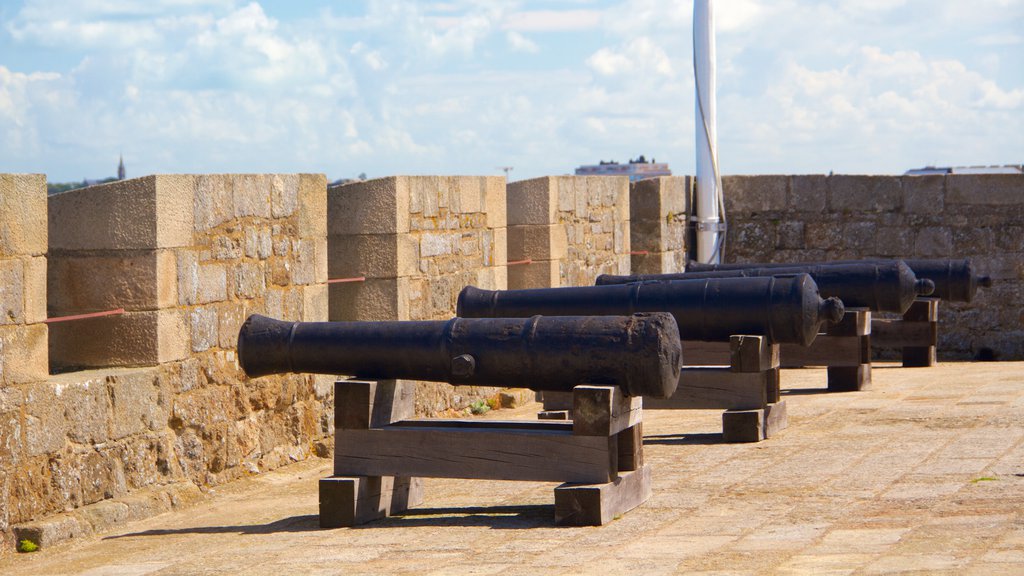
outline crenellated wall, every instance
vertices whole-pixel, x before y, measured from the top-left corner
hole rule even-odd
[[[399,176],[328,188],[322,174],[157,175],[47,196],[44,176],[0,174],[0,540],[0,550],[9,551],[16,533],[51,543],[166,510],[207,487],[330,450],[332,377],[292,376],[246,379],[236,363],[235,340],[240,323],[252,312],[290,320],[423,320],[451,318],[460,288],[469,284],[492,289],[593,284],[596,275],[679,271],[691,249],[692,177],[666,177],[630,185],[625,177],[547,177],[508,184],[500,177]],[[970,257],[997,282],[970,304],[942,303],[939,358],[1024,359],[1024,176],[726,176],[724,186],[729,222],[727,261],[791,261],[870,257]],[[420,383],[416,407],[422,415],[461,409],[495,390]],[[44,319],[119,310],[103,317],[47,324]]]

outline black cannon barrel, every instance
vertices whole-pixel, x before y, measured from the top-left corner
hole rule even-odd
[[[676,388],[682,363],[680,337],[674,318],[665,312],[625,316],[496,318],[482,319],[455,318],[445,321],[328,322],[285,322],[254,314],[245,321],[238,335],[238,355],[242,369],[251,377],[290,372],[341,374],[367,379],[410,379],[466,385],[506,386],[551,391],[568,391],[578,384],[617,385],[631,396],[670,397]]]
[[[684,340],[723,341],[736,334],[764,335],[776,342],[809,345],[817,334],[823,321],[840,321],[844,311],[843,303],[836,298],[822,299],[812,278],[806,274],[786,276],[684,280],[672,282],[649,282],[619,285],[491,291],[470,286],[463,289],[458,298],[458,315],[465,317],[521,317],[533,314],[571,314],[588,315],[662,311],[670,312],[675,318]]]
[[[843,264],[826,264],[778,267],[749,268],[695,272],[622,276],[600,275],[596,281],[597,285],[621,284],[644,281],[670,281],[711,278],[774,276],[772,275],[807,273],[813,278],[823,297],[838,297],[846,307],[862,307],[877,311],[905,313],[916,297],[930,295],[934,289],[934,283],[927,279],[918,279],[910,268],[903,262],[898,260],[886,262],[858,262]]]
[[[906,263],[919,279],[928,279],[934,283],[935,289],[930,296],[944,300],[960,302],[971,302],[976,294],[978,287],[990,287],[993,281],[989,276],[976,274],[970,259],[901,259]],[[893,259],[864,259],[860,260],[842,260],[831,262],[785,263],[706,264],[698,263],[688,263],[688,270],[696,272],[701,271],[728,270],[751,268],[806,266],[829,264],[834,265],[868,262],[891,262]]]

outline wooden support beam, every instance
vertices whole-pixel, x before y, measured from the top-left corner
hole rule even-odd
[[[606,482],[615,477],[617,449],[614,437],[582,436],[561,430],[505,429],[489,427],[445,426],[435,421],[428,426],[416,426],[414,422],[377,429],[336,429],[335,474],[341,476],[383,476],[387,475],[507,480],[564,481],[592,483]],[[534,422],[534,424],[559,424],[555,422]]]
[[[770,372],[757,372],[753,373],[733,372],[730,367],[702,367],[684,367],[681,372],[679,385],[674,395],[668,399],[645,398],[644,406],[650,409],[751,409],[763,407],[767,402],[767,391]]]

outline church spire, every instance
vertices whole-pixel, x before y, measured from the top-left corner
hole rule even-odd
[[[117,180],[123,180],[126,178],[124,162],[123,161],[123,153],[119,157],[119,163],[117,171]]]

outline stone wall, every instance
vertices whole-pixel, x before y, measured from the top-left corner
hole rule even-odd
[[[630,266],[630,191],[628,178],[623,176],[558,176],[539,178],[511,183],[508,187],[508,257],[511,262],[530,261],[509,267],[508,284],[510,289],[592,285],[599,274],[628,274]]]
[[[0,393],[0,520],[6,541],[16,532],[41,534],[33,522],[56,513],[74,511],[58,524],[68,537],[88,532],[106,520],[126,517],[132,509],[123,503],[97,508],[103,500],[121,499],[142,489],[181,484],[204,487],[328,451],[332,416],[330,377],[288,376],[247,379],[237,366],[234,343],[242,320],[252,312],[293,320],[326,320],[326,181],[322,175],[158,175],[69,192],[49,198],[50,271],[48,284],[51,316],[124,308],[125,314],[49,325],[54,368],[65,373],[45,375],[46,339],[37,342],[36,356],[44,359],[42,376],[21,381],[7,368]],[[3,253],[40,254],[39,237],[45,246],[47,211],[45,181],[38,177],[14,199],[32,205],[18,215],[35,228],[33,243],[23,242],[24,228],[3,224]],[[0,355],[0,365],[14,366],[20,357],[6,346]],[[5,175],[0,202],[10,202]]]
[[[687,233],[692,201],[694,179],[688,176],[682,177],[662,177],[643,180],[631,183],[629,201],[630,218],[631,274],[645,274],[676,273],[684,271],[688,257]]]
[[[455,316],[458,293],[468,284],[487,289],[505,289],[507,285],[505,181],[502,177],[444,176],[399,176],[337,186],[328,189],[328,276],[339,281],[365,277],[365,280],[330,283],[330,320],[443,320]],[[417,383],[417,413],[427,415],[467,407],[469,402],[495,393],[491,388],[457,387],[432,383]]]
[[[25,391],[46,380],[48,375],[46,311],[46,184],[44,175],[0,174],[0,550],[10,549],[11,525],[23,518],[9,496],[13,487],[18,485],[25,447],[23,440],[28,425],[22,413],[25,402]]]
[[[1024,175],[877,176],[824,175],[774,176],[732,176],[723,179],[729,225],[725,261],[748,262],[784,262],[874,257],[971,258],[978,270],[991,275],[996,285],[989,289],[980,289],[973,303],[941,302],[938,356],[951,360],[990,357],[1007,360],[1024,360],[1024,195]]]

